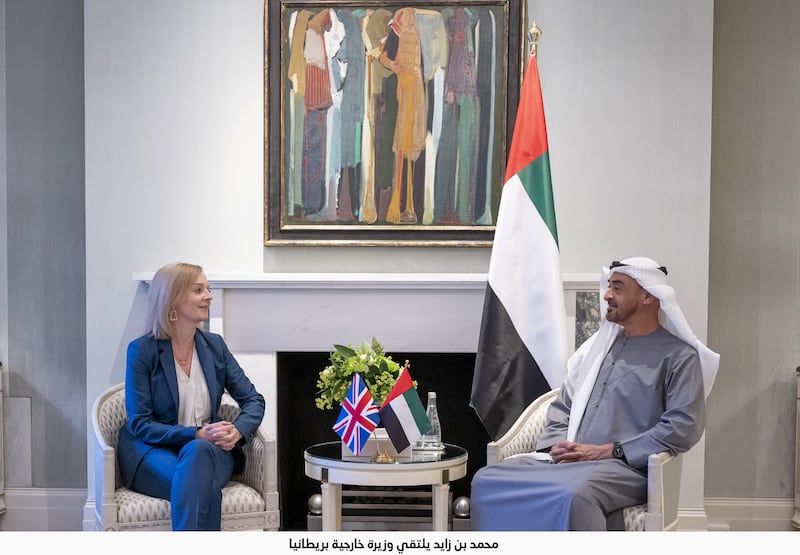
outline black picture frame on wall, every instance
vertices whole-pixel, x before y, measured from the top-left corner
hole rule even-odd
[[[518,100],[524,47],[525,0],[376,1],[264,0],[264,244],[268,246],[292,245],[427,246],[491,246],[505,167]]]

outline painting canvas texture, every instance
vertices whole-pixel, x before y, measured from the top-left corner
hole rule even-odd
[[[281,109],[282,144],[281,225],[424,229],[491,228],[495,222],[506,152],[507,14],[502,3],[481,5],[354,7],[350,4],[285,7],[281,13],[283,103]]]

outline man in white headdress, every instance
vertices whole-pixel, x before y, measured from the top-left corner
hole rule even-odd
[[[512,458],[481,469],[473,477],[471,494],[472,526],[474,530],[602,530],[623,528],[622,508],[646,502],[647,460],[650,454],[665,451],[675,454],[689,450],[701,437],[705,426],[705,401],[718,369],[719,356],[697,340],[681,311],[672,288],[666,283],[667,269],[649,258],[630,258],[604,268],[601,280],[601,306],[606,316],[598,331],[569,358],[567,376],[558,396],[549,407],[547,426],[537,440],[537,452]]]

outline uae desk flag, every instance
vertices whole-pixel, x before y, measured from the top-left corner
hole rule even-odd
[[[407,366],[404,366],[401,371],[392,389],[382,405],[379,412],[381,425],[385,428],[391,442],[398,453],[402,451],[422,436],[430,427],[430,422],[414,385]]]
[[[544,111],[535,48],[527,61],[502,192],[492,249],[471,393],[471,403],[489,435],[495,440],[506,432],[529,403],[543,393],[561,385],[566,373],[567,347],[566,316],[550,170],[548,145]]]

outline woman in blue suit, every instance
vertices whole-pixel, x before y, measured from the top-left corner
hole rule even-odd
[[[157,271],[151,283],[148,298],[147,333],[128,345],[125,388],[128,423],[120,430],[118,459],[122,480],[134,491],[170,500],[173,530],[219,530],[221,526],[221,490],[234,473],[241,472],[244,466],[244,454],[241,447],[257,429],[263,419],[265,403],[230,352],[221,336],[199,329],[208,318],[212,296],[202,267],[190,264],[178,263],[166,265]],[[227,390],[242,410],[233,422],[220,421],[218,415],[222,394]]]

